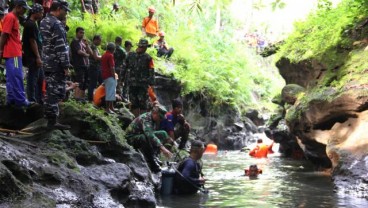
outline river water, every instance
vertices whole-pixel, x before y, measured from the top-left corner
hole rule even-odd
[[[351,198],[348,196],[341,196],[334,192],[331,177],[323,173],[313,171],[313,168],[308,161],[299,161],[282,158],[276,154],[266,159],[257,159],[251,158],[245,153],[237,151],[232,151],[228,152],[220,151],[217,156],[212,156],[204,155],[203,162],[203,172],[207,180],[206,187],[209,191],[208,195],[200,193],[190,196],[178,196],[174,195],[166,196],[161,196],[158,200],[159,207],[185,208],[206,207],[244,207],[275,208],[280,207],[315,208],[319,207],[328,208],[355,208],[368,207],[368,200],[363,199]],[[263,170],[263,174],[259,175],[258,179],[250,179],[244,175],[244,169],[252,164],[256,164]]]

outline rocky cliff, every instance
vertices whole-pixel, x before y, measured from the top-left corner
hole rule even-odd
[[[141,154],[134,151],[126,142],[124,136],[124,129],[132,119],[131,115],[126,108],[121,108],[121,116],[106,116],[102,110],[95,109],[91,104],[83,104],[70,101],[63,103],[61,109],[61,122],[72,126],[71,131],[46,130],[46,121],[42,119],[43,111],[42,107],[38,106],[27,109],[17,109],[5,105],[5,88],[3,85],[0,89],[0,128],[14,130],[31,129],[32,134],[17,131],[15,136],[10,136],[5,133],[0,133],[0,207],[53,207],[58,206],[85,207],[154,207],[156,203],[155,194],[158,190],[159,184],[157,177],[152,175]],[[180,97],[184,103],[185,114],[192,127],[191,139],[201,139],[207,142],[211,141],[217,144],[220,149],[238,150],[247,145],[254,142],[254,134],[259,132],[258,126],[264,125],[264,119],[255,111],[251,111],[243,116],[231,106],[225,105],[215,107],[211,99],[195,94],[180,96],[181,86],[176,79],[156,74],[157,83],[155,90],[160,102],[171,110],[171,100]]]
[[[102,110],[97,110],[89,104],[80,104],[70,101],[63,104],[61,121],[72,125],[71,131],[45,130],[46,121],[42,117],[42,108],[36,106],[28,109],[16,109],[6,106],[0,106],[0,127],[10,129],[29,129],[31,133],[19,132],[12,136],[0,133],[0,207],[99,207],[155,207],[156,201],[154,191],[157,184],[154,180],[142,156],[127,145],[124,139],[124,132],[121,127],[125,125],[124,120],[116,116],[105,116]]]
[[[368,137],[365,131],[368,125],[368,81],[365,76],[367,70],[366,60],[367,52],[364,48],[365,44],[358,47],[352,47],[339,54],[345,58],[339,60],[334,67],[327,67],[325,63],[315,60],[305,60],[294,64],[286,58],[282,58],[276,63],[280,73],[287,83],[281,94],[283,102],[282,106],[286,108],[285,119],[291,134],[295,135],[297,141],[307,157],[320,169],[327,169],[331,170],[333,177],[339,191],[362,197],[368,198]]]

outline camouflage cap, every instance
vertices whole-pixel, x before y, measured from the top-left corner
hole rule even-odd
[[[148,40],[143,38],[142,37],[139,41],[138,45],[137,43],[138,47],[151,47],[151,44],[149,44]]]
[[[34,14],[41,12],[44,10],[42,5],[37,3],[33,4],[30,11]]]
[[[154,106],[152,110],[153,112],[157,112],[159,114],[160,118],[161,119],[165,119],[165,118],[167,111],[165,107],[161,105],[157,105],[155,106]]]

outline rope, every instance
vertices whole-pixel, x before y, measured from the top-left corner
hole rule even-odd
[[[205,185],[198,186],[188,179],[182,175],[180,171],[178,171],[174,165],[171,165],[171,169],[172,167],[175,171],[177,173],[183,178],[191,185],[199,190],[200,190],[201,193],[208,194],[209,192],[210,191],[203,186]]]

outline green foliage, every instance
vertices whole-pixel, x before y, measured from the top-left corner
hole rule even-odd
[[[282,2],[282,0],[275,0],[275,1],[271,3],[272,11],[275,11],[277,9],[281,9],[285,8],[286,4],[285,2]]]
[[[274,94],[280,90],[280,78],[269,74],[270,72],[265,70],[261,71],[254,61],[249,61],[252,57],[242,44],[233,40],[234,28],[227,6],[232,1],[191,1],[187,3],[183,1],[159,1],[136,1],[120,0],[121,9],[118,14],[111,15],[108,2],[101,10],[100,15],[93,17],[87,14],[81,15],[80,11],[74,11],[68,20],[68,24],[71,29],[68,34],[69,40],[75,36],[75,27],[82,26],[86,29],[86,35],[90,40],[95,33],[102,34],[104,44],[114,39],[117,35],[122,36],[124,40],[128,39],[136,43],[141,36],[141,20],[148,15],[147,8],[152,5],[156,8],[155,17],[159,19],[160,29],[166,32],[165,38],[170,46],[174,47],[175,51],[171,61],[174,65],[156,57],[155,49],[148,49],[148,53],[155,58],[155,68],[164,73],[173,75],[184,85],[183,94],[195,92],[213,99],[215,105],[225,103],[235,105],[242,109],[248,106],[258,105],[258,100],[269,101]],[[216,31],[216,9],[221,9],[221,21],[225,23],[220,31]],[[191,12],[191,8],[202,11],[200,12]],[[255,94],[257,99],[253,99]]]
[[[350,29],[368,15],[368,0],[344,0],[333,9],[329,1],[324,0],[319,2],[319,8],[316,12],[309,15],[305,22],[299,22],[295,23],[295,30],[289,37],[281,48],[278,54],[279,57],[286,57],[295,62],[310,59],[315,59],[325,63],[329,67],[333,67],[332,62],[335,66],[344,61],[340,58],[346,54],[345,49],[350,47],[352,43],[348,33]]]

